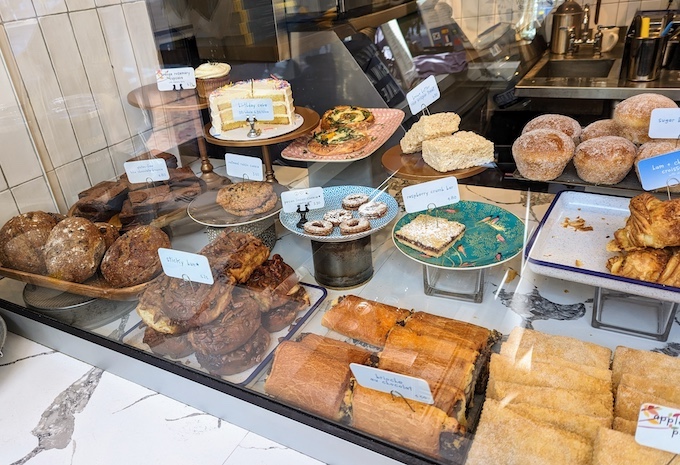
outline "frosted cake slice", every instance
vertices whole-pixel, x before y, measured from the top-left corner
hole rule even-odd
[[[420,214],[410,222],[395,232],[395,236],[397,240],[405,245],[425,254],[432,257],[438,257],[442,255],[461,237],[465,230],[465,225],[458,222],[432,216],[425,214]]]

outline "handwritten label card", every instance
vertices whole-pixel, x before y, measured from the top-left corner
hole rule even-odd
[[[145,183],[159,181],[164,181],[169,179],[169,174],[167,166],[163,159],[153,158],[152,159],[128,162],[124,162],[124,168],[130,183]]]
[[[323,189],[319,187],[313,187],[315,188],[298,189],[287,191],[281,194],[282,207],[284,212],[289,213],[296,212],[299,207],[304,208],[305,206],[310,210],[321,208],[323,208],[325,204],[323,192]]]
[[[653,110],[652,109],[648,134],[650,138],[663,138],[676,139],[680,138],[680,108],[658,108]]]
[[[459,188],[455,177],[448,177],[406,187],[402,191],[405,209],[407,213],[422,211],[455,203],[460,200]]]
[[[190,67],[183,67],[179,68],[159,69],[156,72],[157,87],[159,91],[177,91],[185,89],[192,89],[196,88],[196,83],[194,69]]]
[[[351,363],[350,368],[357,381],[361,386],[387,393],[391,393],[404,398],[428,404],[433,404],[434,400],[429,385],[424,379],[416,378],[355,363]]]
[[[232,102],[232,112],[235,121],[244,121],[249,118],[255,118],[261,121],[270,121],[274,119],[273,104],[271,99],[234,99]]]
[[[641,160],[637,162],[636,167],[641,183],[643,189],[648,191],[673,185],[680,184],[680,146],[679,150],[665,154]]]
[[[434,75],[431,75],[407,94],[407,100],[411,112],[414,116],[420,112],[440,98],[440,92]]]
[[[254,181],[261,181],[264,179],[262,162],[259,158],[229,153],[225,154],[226,171],[228,176],[242,178]]]
[[[199,254],[189,253],[171,249],[159,248],[158,251],[163,270],[166,275],[176,278],[190,280],[190,281],[212,285],[214,281],[212,273],[207,257]]]
[[[680,454],[680,409],[676,409],[649,403],[645,403],[640,408],[635,437],[636,442],[642,445],[662,450],[676,454]]]

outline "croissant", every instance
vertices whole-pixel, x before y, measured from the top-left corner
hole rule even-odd
[[[666,201],[660,200],[648,193],[643,193],[631,199],[629,206],[630,213],[625,226],[614,233],[615,239],[608,244],[607,249],[611,251],[630,250],[643,247],[650,247],[658,249],[673,246],[680,246],[680,200],[675,199]]]
[[[680,250],[672,248],[666,249],[662,249],[644,248],[630,251],[622,255],[609,258],[606,266],[613,274],[623,277],[657,283],[670,286],[680,287]]]

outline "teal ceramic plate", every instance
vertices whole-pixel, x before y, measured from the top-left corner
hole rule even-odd
[[[427,211],[407,214],[400,219],[393,228],[392,237],[397,248],[410,258],[426,265],[440,268],[453,269],[479,269],[497,265],[513,258],[522,250],[524,242],[524,224],[520,218],[506,210],[495,205],[479,202],[463,200],[451,205]],[[426,214],[462,223],[467,227],[461,238],[441,256],[436,258],[428,256],[397,241],[393,233],[408,223],[420,214]]]

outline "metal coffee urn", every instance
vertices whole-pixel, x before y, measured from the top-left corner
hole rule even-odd
[[[569,35],[569,29],[574,28],[575,36],[580,38],[584,12],[581,6],[575,0],[568,0],[558,7],[553,14],[552,30],[551,35],[550,52],[557,54],[564,54],[568,51]]]

